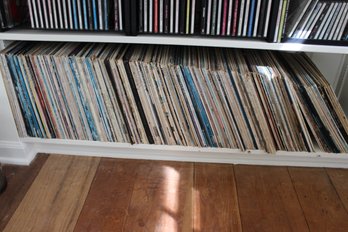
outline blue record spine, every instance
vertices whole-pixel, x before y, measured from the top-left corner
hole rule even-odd
[[[92,139],[99,142],[100,138],[97,131],[93,117],[90,110],[86,99],[83,93],[83,90],[81,86],[78,74],[76,71],[76,66],[74,62],[73,58],[70,57],[69,59],[68,57],[70,68],[72,72],[75,83],[81,102],[83,108],[87,119],[90,130],[92,135]]]
[[[24,99],[24,95],[21,87],[19,81],[13,62],[11,53],[10,55],[9,53],[6,57],[7,62],[9,66],[9,71],[10,71],[16,93],[18,100],[19,101],[25,123],[28,135],[31,136],[35,136],[35,131],[33,128],[33,124],[31,121],[30,115],[30,111],[28,109],[28,105]]]
[[[98,11],[96,3],[96,0],[92,0],[92,6],[93,16],[93,20],[94,30],[98,30],[98,15],[97,11]]]
[[[74,29],[77,30],[78,30],[78,18],[77,7],[77,3],[76,1],[78,0],[72,0],[73,2],[73,15]]]
[[[106,110],[106,109],[104,105],[104,102],[99,91],[98,85],[96,81],[96,79],[92,70],[93,68],[91,62],[92,61],[88,58],[86,58],[85,61],[89,74],[91,82],[93,87],[94,93],[96,95],[97,103],[98,103],[99,115],[102,120],[103,125],[106,132],[107,137],[109,141],[115,141],[115,140],[112,135],[110,128],[111,126],[108,121],[106,114],[105,116]]]
[[[256,4],[256,0],[251,0],[251,4],[249,18],[248,32],[247,36],[250,37],[252,37],[253,33],[254,17]]]
[[[23,77],[20,71],[19,66],[15,57],[11,55],[9,58],[10,58],[11,65],[13,70],[13,74],[15,74],[15,77],[17,81],[17,87],[19,87],[19,91],[21,95],[22,102],[24,109],[25,113],[25,117],[27,118],[34,137],[38,137],[43,138],[43,134],[42,134],[37,120],[35,116],[34,110],[27,91],[28,91],[25,86]]]
[[[90,29],[88,27],[88,16],[87,5],[86,1],[88,0],[82,0],[83,9],[84,19],[84,26],[85,30],[86,30]]]
[[[216,147],[216,143],[214,141],[214,137],[213,132],[206,113],[202,102],[200,98],[194,83],[189,69],[186,67],[181,66],[190,94],[194,100],[193,99],[193,104],[196,110],[203,128],[204,128],[203,132],[208,142],[208,145],[212,147]]]
[[[108,10],[109,8],[108,4],[109,2],[108,0],[104,0],[104,23],[105,27],[104,28],[105,30],[109,30],[108,16],[109,14]]]

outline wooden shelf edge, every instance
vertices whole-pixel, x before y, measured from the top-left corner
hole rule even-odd
[[[127,36],[115,33],[116,32],[90,32],[41,30],[19,29],[13,29],[8,31],[0,33],[0,40],[17,41],[48,41],[81,42],[91,42],[114,43],[148,44],[175,45],[199,46],[214,47],[237,48],[256,49],[268,50],[313,52],[324,53],[348,54],[348,46],[319,45],[294,43],[269,43],[264,41],[223,38],[204,37],[194,36],[183,36],[161,35],[149,35]]]
[[[72,140],[49,139],[29,138],[23,138],[19,140],[25,145],[27,151],[31,154],[43,153],[90,156],[115,158],[130,159],[163,160],[172,161],[195,162],[221,163],[259,165],[292,166],[319,167],[348,168],[348,154],[334,154],[319,152],[315,153],[301,152],[278,152],[275,154],[269,154],[263,151],[248,151],[244,152],[234,149],[208,148],[186,147],[180,146],[158,145],[151,145],[137,144],[135,145],[120,143]]]

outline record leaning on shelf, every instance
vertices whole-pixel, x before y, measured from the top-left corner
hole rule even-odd
[[[346,33],[348,25],[348,1],[344,0],[339,2],[324,0],[307,0],[309,1],[299,2],[295,1],[291,2],[291,7],[289,11],[290,17],[288,23],[287,36],[287,40],[290,41],[306,43],[332,44],[339,45],[347,45],[347,33]]]

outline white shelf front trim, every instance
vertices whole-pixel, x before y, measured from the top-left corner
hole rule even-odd
[[[156,145],[134,144],[136,145],[121,143],[102,142],[92,141],[71,140],[51,139],[26,138],[22,138],[21,141],[29,152],[29,157],[33,157],[38,153],[63,154],[117,158],[132,159],[163,160],[172,161],[198,162],[221,163],[263,165],[321,167],[348,168],[348,154],[332,154],[319,152],[315,153],[301,152],[284,152],[280,151],[275,154],[269,154],[263,151],[242,151],[234,149],[186,147],[182,146]]]
[[[240,39],[222,38],[191,36],[154,35],[148,35],[128,36],[122,35],[112,32],[89,32],[67,31],[39,30],[21,29],[14,29],[0,33],[0,40],[19,41],[49,41],[72,42],[89,42],[112,43],[150,44],[173,45],[194,46],[215,47],[238,48],[270,50],[287,51],[296,51],[325,53],[348,54],[348,46],[339,46],[317,45],[293,43],[269,43],[264,41]]]

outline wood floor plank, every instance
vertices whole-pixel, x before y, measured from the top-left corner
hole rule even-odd
[[[127,210],[130,202],[134,185],[137,175],[142,175],[141,171],[142,171],[141,165],[148,162],[144,161],[132,160],[112,159],[102,158],[94,179],[92,183],[91,188],[84,205],[75,228],[75,232],[80,232],[91,231],[95,232],[102,231],[122,231],[127,214]]]
[[[141,175],[138,175],[135,182],[129,207],[127,212],[127,216],[123,230],[135,232],[140,231],[156,231],[160,232],[164,231],[169,232],[192,231],[192,202],[193,164],[189,163],[163,162],[159,162],[149,161],[148,163],[141,165],[140,170]]]
[[[195,164],[194,185],[194,198],[193,196],[194,211],[193,215],[194,219],[194,231],[198,232],[201,231],[217,231],[221,232],[228,231],[241,231],[241,225],[235,181],[233,169],[233,165],[203,164]]]
[[[72,231],[76,223],[89,189],[99,163],[100,158],[69,156],[51,155],[47,160],[14,214],[4,230],[5,231]]]
[[[348,210],[348,169],[335,169],[329,168],[331,169],[326,169],[327,174],[328,174],[330,179],[336,190],[347,212]]]
[[[247,166],[245,165],[236,165],[234,168],[238,195],[241,218],[243,231],[255,231],[259,232],[266,231],[308,231],[308,227],[303,213],[286,167]]]
[[[289,168],[289,172],[291,177],[306,218],[309,226],[310,230],[318,232],[323,231],[348,231],[348,215],[340,199],[325,170],[321,168]]]
[[[41,168],[47,159],[48,155],[39,154],[31,164],[30,166],[4,165],[3,167],[3,171],[7,179],[8,184],[6,191],[0,195],[0,231],[3,230],[13,214],[22,200],[33,181],[41,169]]]

